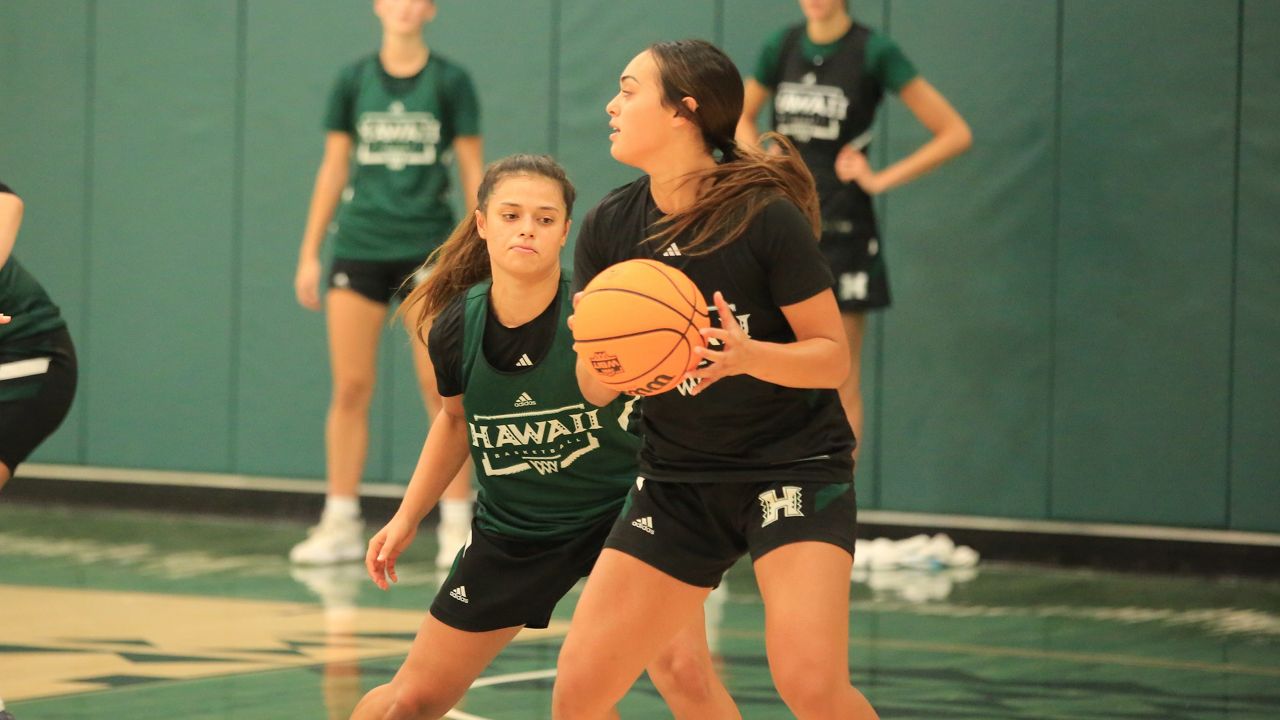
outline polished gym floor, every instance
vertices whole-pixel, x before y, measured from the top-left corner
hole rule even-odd
[[[433,534],[425,531],[402,562],[401,583],[386,594],[376,589],[357,566],[302,570],[290,567],[284,555],[305,529],[289,522],[0,504],[0,693],[18,720],[214,720],[345,719],[361,693],[394,673],[440,580],[431,565]],[[854,582],[850,655],[854,680],[887,720],[1006,719],[1240,720],[1280,718],[1280,581],[1122,574],[988,563],[966,573],[878,572]],[[748,566],[738,565],[708,606],[709,625],[726,682],[748,720],[791,717],[772,688],[763,651],[762,606]],[[555,659],[577,595],[563,601],[551,629],[523,635],[491,667],[450,717],[456,720],[525,720],[548,718]],[[650,685],[642,679],[620,707],[623,718],[670,717]]]

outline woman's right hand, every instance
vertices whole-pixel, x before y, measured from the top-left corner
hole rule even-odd
[[[319,288],[322,265],[318,258],[300,258],[295,277],[295,293],[300,306],[310,310],[317,311],[321,310]]]
[[[380,589],[385,590],[389,589],[388,578],[393,582],[398,582],[395,566],[396,560],[410,545],[415,537],[418,529],[418,524],[396,515],[377,533],[370,539],[365,561],[369,576]]]

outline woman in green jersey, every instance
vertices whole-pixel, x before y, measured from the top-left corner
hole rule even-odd
[[[515,155],[489,166],[479,189],[478,208],[431,258],[432,276],[410,294],[403,308],[419,334],[429,331],[428,344],[443,397],[443,407],[432,427],[398,513],[369,543],[366,565],[375,583],[383,589],[396,580],[396,560],[412,541],[420,522],[470,453],[480,489],[470,537],[436,596],[406,660],[391,682],[368,693],[352,717],[360,719],[438,718],[449,710],[499,652],[525,627],[547,628],[556,603],[590,570],[635,478],[638,438],[627,429],[635,398],[620,398],[599,408],[581,396],[574,370],[576,359],[566,321],[572,305],[568,278],[561,271],[559,255],[567,237],[575,192],[560,166],[547,156]],[[649,675],[677,718],[710,720],[740,716],[713,669],[701,614],[695,614],[649,664]]]
[[[22,200],[4,183],[0,181],[0,490],[7,483],[15,470],[65,419],[75,394],[78,375],[75,348],[59,310],[39,283],[12,254],[22,221],[24,206]]]
[[[422,278],[416,275],[424,260],[455,224],[447,198],[450,166],[456,157],[464,197],[470,211],[483,168],[478,102],[470,79],[461,67],[427,48],[421,30],[436,14],[435,0],[374,0],[373,8],[383,28],[381,49],[342,69],[327,108],[324,156],[315,185],[295,278],[297,301],[307,309],[320,310],[321,246],[336,212],[333,255],[325,301],[333,391],[326,422],[326,505],[319,525],[290,554],[297,563],[322,564],[357,560],[364,555],[363,526],[359,516],[358,491],[368,446],[368,413],[375,381],[377,349],[388,306]],[[441,505],[439,562],[446,565],[464,539],[470,518],[470,491],[467,472],[460,472]],[[414,363],[430,418],[438,411],[439,399],[426,350],[414,342]]]
[[[882,33],[855,22],[848,13],[847,0],[799,0],[806,22],[780,30],[767,41],[752,76],[746,80],[743,114],[736,129],[738,142],[753,146],[758,142],[757,117],[767,104],[771,108],[773,129],[793,142],[815,178],[821,204],[822,224],[821,247],[835,275],[835,290],[850,348],[851,372],[840,389],[842,404],[857,438],[863,439],[863,406],[860,388],[860,358],[867,313],[890,305],[889,284],[871,197],[909,182],[965,151],[972,144],[968,125],[941,94],[920,75],[895,42]],[[933,137],[912,153],[878,172],[873,170],[865,157],[876,112],[885,91],[895,92]]]

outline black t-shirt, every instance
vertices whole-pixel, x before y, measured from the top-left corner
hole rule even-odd
[[[756,481],[763,478],[848,482],[854,440],[836,391],[788,388],[743,375],[723,378],[695,397],[687,394],[689,381],[676,390],[643,399],[641,472],[646,478],[684,482]],[[653,201],[647,176],[608,194],[583,220],[575,251],[574,289],[580,289],[604,268],[630,258],[650,258],[681,269],[693,280],[708,300],[719,289],[752,339],[780,343],[794,342],[795,335],[780,308],[831,290],[832,275],[804,214],[785,198],[774,201],[756,216],[741,237],[710,255],[690,256],[680,253],[681,238],[659,249],[643,241],[662,214]],[[720,323],[711,305],[713,325]]]
[[[560,296],[559,292],[546,309],[531,321],[515,328],[507,328],[496,318],[490,302],[486,320],[482,348],[485,357],[493,368],[503,371],[520,371],[536,366],[547,354],[557,330]],[[442,397],[451,397],[462,394],[466,383],[463,373],[463,341],[466,292],[463,292],[442,310],[434,321],[428,337],[428,349],[436,374],[438,390]]]

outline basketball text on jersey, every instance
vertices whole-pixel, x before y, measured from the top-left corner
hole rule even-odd
[[[765,527],[778,520],[780,515],[787,517],[804,517],[801,508],[801,488],[797,486],[783,486],[781,496],[772,490],[761,493],[758,497],[762,507],[763,518],[761,527]]]
[[[518,397],[514,403],[514,407],[526,407],[536,405],[536,401],[530,396],[528,392],[522,392]]]
[[[490,476],[508,475],[531,469],[542,475],[559,472],[561,468],[571,466],[576,460],[600,447],[600,443],[594,431],[602,429],[598,409],[587,410],[583,403],[558,408],[497,415],[475,415],[468,422],[472,446],[482,450],[483,470]],[[529,397],[526,392],[521,399]]]
[[[407,112],[401,102],[392,102],[386,113],[368,112],[361,114],[358,123],[358,136],[360,140],[356,155],[359,165],[383,165],[392,170],[400,170],[409,165],[434,165],[437,161],[437,147],[441,138],[441,122],[430,112]]]
[[[469,604],[469,599],[467,595],[465,586],[459,586],[448,593],[452,598],[466,604]]]
[[[634,520],[631,525],[651,535],[655,534],[651,515]]]
[[[800,83],[788,82],[779,83],[775,103],[775,111],[778,117],[777,131],[799,142],[806,142],[811,139],[832,140],[839,138],[841,124],[846,118],[850,102],[842,88],[816,84],[812,74],[807,74]]]

